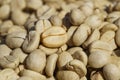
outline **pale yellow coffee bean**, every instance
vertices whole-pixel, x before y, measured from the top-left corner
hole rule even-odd
[[[51,22],[53,26],[62,26],[62,19],[58,18],[60,17],[56,15],[54,15],[50,17],[50,22]]]
[[[56,76],[57,80],[79,80],[79,78],[78,74],[73,71],[58,71]]]
[[[90,79],[93,80],[104,80],[103,73],[99,71],[100,72],[94,71],[92,71],[90,75]]]
[[[78,26],[71,26],[68,30],[67,32],[68,40],[67,42],[68,46],[73,46],[73,40],[72,39],[73,35],[75,32]]]
[[[13,26],[13,22],[11,20],[7,20],[3,22],[2,22],[0,26],[0,35],[4,35],[2,36],[7,35],[9,29]]]
[[[45,52],[46,55],[50,55],[55,53],[58,52],[58,48],[49,48],[42,45],[40,45],[39,48],[40,49]]]
[[[36,26],[31,26],[36,28],[34,29],[39,33],[41,34],[42,33],[47,29],[51,27],[52,27],[52,25],[49,20],[43,19],[41,19],[37,21],[35,25]]]
[[[17,48],[15,49],[10,53],[11,55],[19,58],[20,63],[23,63],[26,58],[28,55],[21,50],[21,48]]]
[[[120,47],[120,28],[119,28],[116,33],[115,40],[116,40],[116,44]]]
[[[120,12],[118,11],[114,11],[110,13],[107,18],[107,21],[112,23],[117,20],[120,16]]]
[[[23,43],[22,47],[23,51],[27,52],[28,53],[32,52],[33,51],[37,48],[38,48],[38,47],[40,40],[40,34],[35,31],[30,31],[28,34],[28,35]]]
[[[46,80],[46,77],[43,75],[37,72],[30,70],[24,69],[26,70],[24,70],[19,74],[22,76],[26,76],[30,77],[34,80]]]
[[[19,77],[15,72],[13,69],[7,68],[0,71],[0,79],[3,80],[17,80]]]
[[[100,28],[100,24],[101,26],[102,21],[101,17],[97,15],[93,15],[89,16],[85,21],[85,24],[88,24],[91,29],[97,29],[99,26]]]
[[[41,7],[42,5],[42,0],[26,0],[26,7],[31,9],[35,10]]]
[[[45,53],[41,50],[39,49],[34,50],[31,54],[30,52],[30,56],[29,54],[28,57],[26,59],[26,67],[31,70],[42,73],[46,65],[46,57]]]
[[[100,33],[103,33],[109,30],[115,31],[119,28],[114,24],[110,23],[108,23],[104,25],[100,31],[102,32]]]
[[[15,69],[19,64],[19,58],[18,58],[14,56],[9,55],[7,56],[1,57],[0,60],[0,66],[3,68],[10,68]]]
[[[18,10],[16,9],[22,10],[26,7],[26,3],[25,0],[12,0],[11,4],[10,2],[11,11]]]
[[[115,37],[115,32],[113,31],[109,31],[111,30],[105,32],[101,35],[100,40],[103,41],[104,41],[110,44],[113,50],[117,48],[117,45],[116,45],[114,37]]]
[[[18,80],[34,80],[30,77],[26,76],[23,76],[17,79]]]
[[[78,9],[73,9],[72,11],[71,9],[70,16],[70,22],[74,25],[79,25],[83,23],[86,17],[82,11]]]
[[[47,57],[47,61],[45,71],[48,77],[49,75],[50,77],[53,76],[55,70],[58,57],[58,55],[57,54],[53,54]]]
[[[83,46],[82,44],[83,48],[87,48],[91,43],[99,39],[100,37],[100,31],[97,29],[95,29],[88,38],[83,44]]]
[[[51,27],[44,31],[42,35],[42,42],[44,46],[54,48],[59,47],[66,43],[67,41],[67,34],[65,30],[61,27],[56,27],[58,26],[54,27],[56,26],[52,27]]]
[[[101,68],[105,65],[109,63],[111,58],[110,59],[110,54],[109,54],[104,51],[96,51],[95,53],[95,51],[91,53],[88,59],[89,66],[91,66],[93,68]]]
[[[6,44],[11,48],[17,48],[21,47],[24,41],[24,39],[25,39],[27,34],[25,33],[27,32],[14,32],[9,34],[8,34],[6,38]],[[17,35],[16,36],[16,34],[17,34]]]
[[[30,15],[26,13],[21,11],[22,10],[16,10],[12,12],[11,17],[12,20],[15,24],[20,25],[24,25],[27,20],[27,19],[29,16]]]
[[[8,46],[4,44],[0,44],[0,57],[2,57],[10,55],[10,54],[12,51]]]
[[[79,46],[83,44],[88,37],[91,32],[91,31],[88,25],[84,24],[81,24],[74,33],[73,36],[72,41],[73,39],[73,43],[75,46]]]
[[[72,57],[70,54],[71,53],[69,53],[65,51],[66,52],[61,52],[63,53],[59,54],[57,63],[57,67],[60,69],[63,69],[68,62],[74,59]]]
[[[65,67],[69,70],[75,71],[79,76],[80,78],[86,75],[87,74],[87,70],[84,64],[79,60],[73,59],[75,60],[71,60],[71,61],[67,63]]]
[[[25,33],[23,32],[27,33],[26,28],[25,30],[24,26],[21,26],[16,25],[12,26],[8,31],[8,34],[15,32],[22,32]]]
[[[7,4],[3,5],[0,7],[0,19],[7,19],[9,17],[10,13],[10,6]]]
[[[106,80],[119,80],[120,78],[120,71],[117,66],[116,66],[113,64],[108,64],[104,66],[103,69],[103,73]]]
[[[90,45],[89,49],[90,53],[92,53],[98,51],[103,51],[107,53],[108,54],[112,54],[112,50],[113,50],[111,46],[110,44],[109,46],[109,43],[99,40],[96,41],[95,41]]]

